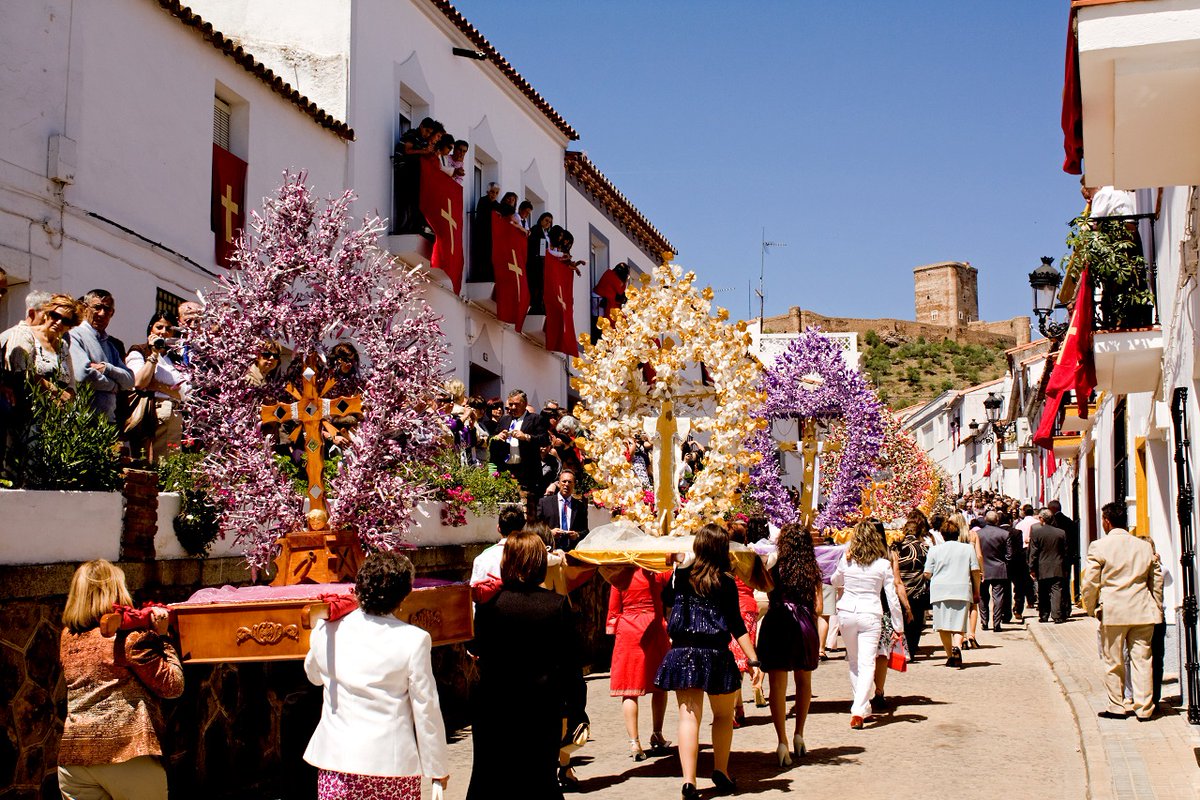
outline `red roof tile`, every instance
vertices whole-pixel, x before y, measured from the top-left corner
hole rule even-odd
[[[346,140],[354,140],[355,136],[352,128],[323,110],[229,38],[223,34],[189,8],[176,0],[157,0],[158,4],[168,13],[187,26],[194,29],[201,37],[271,88],[276,93],[296,106],[320,125]]]

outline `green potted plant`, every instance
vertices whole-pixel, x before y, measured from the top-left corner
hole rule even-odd
[[[1153,320],[1154,293],[1148,282],[1146,263],[1135,228],[1128,222],[1121,220],[1093,220],[1085,215],[1074,219],[1066,242],[1072,251],[1067,261],[1066,273],[1069,281],[1077,282],[1084,267],[1088,268],[1092,285],[1101,289],[1098,324],[1106,330],[1149,326]]]

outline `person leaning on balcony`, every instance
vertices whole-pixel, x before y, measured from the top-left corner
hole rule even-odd
[[[629,268],[627,264],[622,262],[604,272],[593,288],[593,294],[600,299],[601,305],[598,315],[611,319],[614,310],[623,306],[626,300],[626,286],[629,276]]]
[[[494,280],[494,268],[492,262],[492,212],[497,211],[500,185],[491,181],[487,186],[486,193],[476,201],[475,209],[473,213],[471,229],[471,265],[469,280],[476,282],[489,282]]]
[[[322,687],[323,702],[321,717],[304,754],[304,761],[318,768],[317,797],[321,800],[350,800],[354,798],[420,798],[423,775],[444,788],[449,779],[446,737],[431,660],[431,637],[428,632],[399,618],[401,605],[412,589],[415,568],[406,556],[391,551],[368,555],[357,573],[355,587],[359,607],[337,621],[319,621],[313,630],[304,666],[309,682]]]
[[[463,186],[465,177],[466,156],[469,149],[469,143],[464,140],[455,140],[451,153],[445,163],[451,167],[451,175],[456,182]]]
[[[106,560],[93,560],[78,567],[72,579],[62,619],[64,627],[60,641],[60,656],[67,695],[67,714],[58,752],[58,785],[66,800],[91,800],[98,798],[168,798],[166,773],[161,763],[163,752],[159,736],[164,724],[158,700],[176,698],[183,693],[184,677],[179,655],[166,635],[167,609],[151,608],[154,630],[118,632],[115,638],[105,638],[100,631],[101,616],[113,611],[114,604],[133,605],[122,570]]]
[[[1141,721],[1148,721],[1154,714],[1152,670],[1152,639],[1155,625],[1163,621],[1163,577],[1159,562],[1149,542],[1130,535],[1126,529],[1127,513],[1124,503],[1108,503],[1101,508],[1101,520],[1105,536],[1090,545],[1081,579],[1081,594],[1085,611],[1099,620],[1102,656],[1105,666],[1104,682],[1108,697],[1108,707],[1098,715],[1107,718],[1123,718],[1132,712]],[[1124,695],[1125,672],[1124,656],[1128,647],[1133,699],[1127,702]]]
[[[395,217],[392,230],[397,233],[419,232],[425,228],[425,221],[418,208],[420,177],[420,158],[433,153],[432,145],[434,137],[445,129],[435,120],[426,116],[416,127],[402,134],[396,145],[394,156],[395,170]]]

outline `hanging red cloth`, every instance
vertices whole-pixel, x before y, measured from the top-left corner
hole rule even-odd
[[[1072,7],[1069,14],[1061,122],[1064,138],[1065,159],[1063,165],[1063,171],[1069,174],[1078,175],[1082,174],[1083,148],[1083,130],[1081,89],[1077,31],[1076,9]]]

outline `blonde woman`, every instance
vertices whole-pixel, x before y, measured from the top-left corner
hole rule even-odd
[[[60,643],[60,655],[67,692],[67,715],[58,754],[58,778],[61,795],[69,800],[109,797],[167,798],[167,778],[161,762],[162,751],[159,736],[163,726],[159,699],[179,697],[183,690],[183,671],[176,649],[165,636],[167,609],[150,609],[155,631],[118,632],[115,639],[103,638],[99,626],[101,616],[112,611],[114,604],[132,605],[123,571],[106,560],[94,560],[81,565],[73,576],[62,619],[64,626]]]
[[[63,392],[64,400],[75,385],[69,347],[68,331],[79,324],[82,317],[82,306],[68,295],[56,294],[35,309],[31,322],[15,327],[6,344],[3,355],[3,368],[13,372],[28,373],[40,381],[46,389]]]
[[[883,540],[872,522],[864,521],[856,526],[851,543],[832,576],[832,585],[839,590],[837,609],[840,628],[845,644],[853,695],[850,728],[861,729],[865,720],[870,718],[870,699],[874,681],[875,660],[878,654],[884,613],[880,597],[881,590],[886,596],[895,640],[903,637],[902,607],[896,590],[893,566]]]

